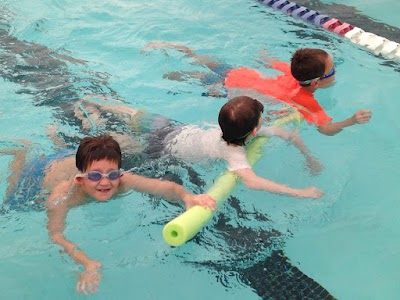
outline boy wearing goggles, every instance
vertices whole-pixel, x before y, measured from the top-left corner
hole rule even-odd
[[[46,203],[48,216],[48,229],[51,240],[62,247],[77,263],[82,265],[85,270],[80,274],[76,288],[78,292],[86,294],[96,292],[101,276],[98,270],[102,267],[101,263],[90,258],[74,243],[66,239],[63,233],[67,214],[70,208],[86,203],[88,198],[102,202],[110,200],[119,193],[133,190],[144,193],[160,196],[172,202],[182,201],[188,209],[196,204],[214,210],[216,205],[214,200],[209,196],[204,194],[198,195],[192,195],[181,186],[173,182],[148,178],[130,173],[121,171],[121,150],[119,144],[111,136],[103,135],[96,137],[86,137],[81,142],[75,157],[70,157],[60,161],[53,162],[49,167],[43,182],[43,185],[51,189],[51,193]]]
[[[164,78],[181,81],[190,78],[197,78],[208,90],[205,96],[222,97],[228,96],[231,98],[238,95],[246,95],[270,102],[271,97],[277,100],[287,103],[299,111],[307,122],[316,125],[319,131],[323,134],[331,136],[343,130],[343,128],[357,124],[363,124],[368,122],[372,115],[371,110],[361,109],[349,118],[339,122],[332,122],[332,118],[328,116],[315,98],[314,93],[317,89],[331,86],[334,82],[336,71],[332,57],[324,50],[312,48],[299,49],[293,54],[290,66],[288,63],[271,60],[267,66],[283,73],[275,77],[264,76],[257,70],[246,67],[236,68],[225,63],[216,61],[209,56],[196,54],[193,50],[183,45],[164,42],[154,42],[148,44],[146,48],[174,48],[195,60],[191,64],[202,65],[208,68],[211,72],[172,72],[165,74]],[[226,90],[221,93],[221,88]]]
[[[314,98],[314,92],[319,88],[325,88],[333,85],[335,77],[336,71],[333,59],[326,51],[320,49],[306,48],[297,50],[293,55],[291,61],[291,74],[298,82],[300,86],[299,93],[302,92],[313,98],[319,107],[318,103]],[[357,124],[363,124],[368,122],[372,115],[371,111],[366,109],[361,109],[352,116],[351,117],[339,122],[332,122],[332,118],[326,117],[318,124],[317,124],[319,132],[331,136],[343,130],[343,128]],[[316,114],[326,115],[322,108],[321,108],[316,111]],[[294,97],[292,101],[296,102],[296,97]]]
[[[332,122],[332,118],[328,116],[313,95],[317,89],[332,86],[335,78],[336,70],[332,57],[325,50],[310,48],[298,49],[293,55],[290,64],[284,62],[274,61],[270,62],[272,68],[284,73],[275,77],[264,77],[256,70],[244,67],[232,70],[227,76],[225,80],[225,86],[228,88],[251,89],[261,94],[266,95],[287,103],[297,109],[308,123],[316,125],[320,133],[331,136],[343,130],[343,128],[357,124],[364,124],[370,120],[372,114],[370,110],[362,109],[349,118],[339,122]]]

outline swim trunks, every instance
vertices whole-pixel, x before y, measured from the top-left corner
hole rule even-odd
[[[209,68],[212,72],[213,73],[208,73],[202,77],[201,78],[201,83],[204,85],[212,85],[220,82],[223,83],[225,77],[233,68],[229,65],[225,63],[217,63],[215,67],[211,68],[209,66]]]

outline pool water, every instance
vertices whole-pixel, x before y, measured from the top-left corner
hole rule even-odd
[[[383,2],[378,0],[374,0],[366,2],[361,0],[354,0],[350,1],[340,0],[326,0],[324,1],[320,1],[326,4],[336,4],[349,5],[353,7],[365,15],[377,21],[396,27],[400,27],[400,20],[396,16],[394,12],[400,10],[400,3],[395,1],[387,1]]]
[[[317,92],[316,97],[334,120],[343,120],[362,108],[372,109],[373,117],[369,124],[349,127],[335,137],[326,137],[304,123],[300,130],[303,139],[324,166],[324,171],[318,176],[311,176],[304,167],[303,158],[292,146],[274,140],[264,148],[264,156],[255,167],[256,174],[296,187],[317,186],[327,194],[318,201],[298,199],[250,190],[241,185],[207,227],[192,240],[179,248],[172,248],[163,241],[161,232],[166,223],[182,212],[181,208],[164,201],[134,192],[107,203],[94,203],[74,209],[69,213],[65,234],[89,255],[103,263],[103,279],[95,299],[257,299],[261,298],[288,299],[303,295],[295,279],[301,279],[309,290],[321,289],[318,299],[396,299],[400,292],[397,281],[400,264],[400,250],[397,231],[400,192],[398,188],[400,147],[397,138],[400,127],[398,112],[399,63],[376,56],[333,34],[249,0],[155,1],[102,0],[91,3],[73,0],[12,1],[0,0],[0,28],[1,32],[0,59],[0,127],[1,147],[9,146],[16,139],[32,140],[34,152],[52,153],[54,146],[45,135],[49,125],[57,124],[62,132],[81,137],[80,127],[69,120],[69,107],[85,95],[100,94],[109,99],[118,99],[127,105],[188,124],[216,124],[218,112],[227,99],[201,96],[206,90],[198,81],[180,82],[163,79],[163,73],[179,70],[203,70],[202,66],[193,66],[190,59],[175,50],[145,50],[146,44],[153,41],[169,41],[187,45],[198,53],[212,56],[231,65],[254,67],[267,74],[271,72],[259,60],[260,52],[266,50],[269,56],[288,62],[294,50],[303,47],[320,47],[331,53],[337,63],[336,85]],[[66,299],[81,298],[75,293],[76,274],[80,269],[49,240],[46,228],[46,212],[33,211],[10,211],[0,216],[0,269],[0,288],[5,299]],[[357,6],[359,11],[375,20],[399,27],[398,19],[393,15],[398,4],[393,0],[385,4],[352,0],[344,4]],[[206,189],[224,168],[218,164],[214,166],[194,166],[207,186],[197,187],[188,181],[184,185],[196,192]],[[4,197],[10,156],[0,155],[0,194]],[[36,68],[23,67],[28,52]],[[24,59],[18,51],[23,48],[25,52]]]

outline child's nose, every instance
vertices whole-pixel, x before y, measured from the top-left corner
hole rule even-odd
[[[101,184],[107,184],[111,181],[110,180],[107,176],[103,176],[99,182]]]

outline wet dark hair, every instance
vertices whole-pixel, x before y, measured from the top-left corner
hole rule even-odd
[[[260,115],[264,110],[264,105],[257,100],[246,96],[240,96],[232,99],[223,106],[220,110],[218,120],[222,133],[222,137],[228,144],[232,144],[240,146],[244,145],[245,138],[250,134],[253,129],[257,127],[259,121]]]
[[[76,155],[76,166],[79,171],[83,172],[95,161],[103,160],[104,159],[118,163],[118,168],[121,168],[121,150],[118,142],[108,135],[100,135],[102,136],[90,137],[86,137],[82,139],[78,148]]]
[[[326,65],[325,64],[327,58],[329,54],[325,51],[320,49],[310,48],[304,48],[296,51],[293,55],[291,59],[291,71],[292,75],[296,80],[301,81],[306,81],[311,79],[318,78],[324,75]],[[310,84],[300,84],[303,86],[307,86]]]

